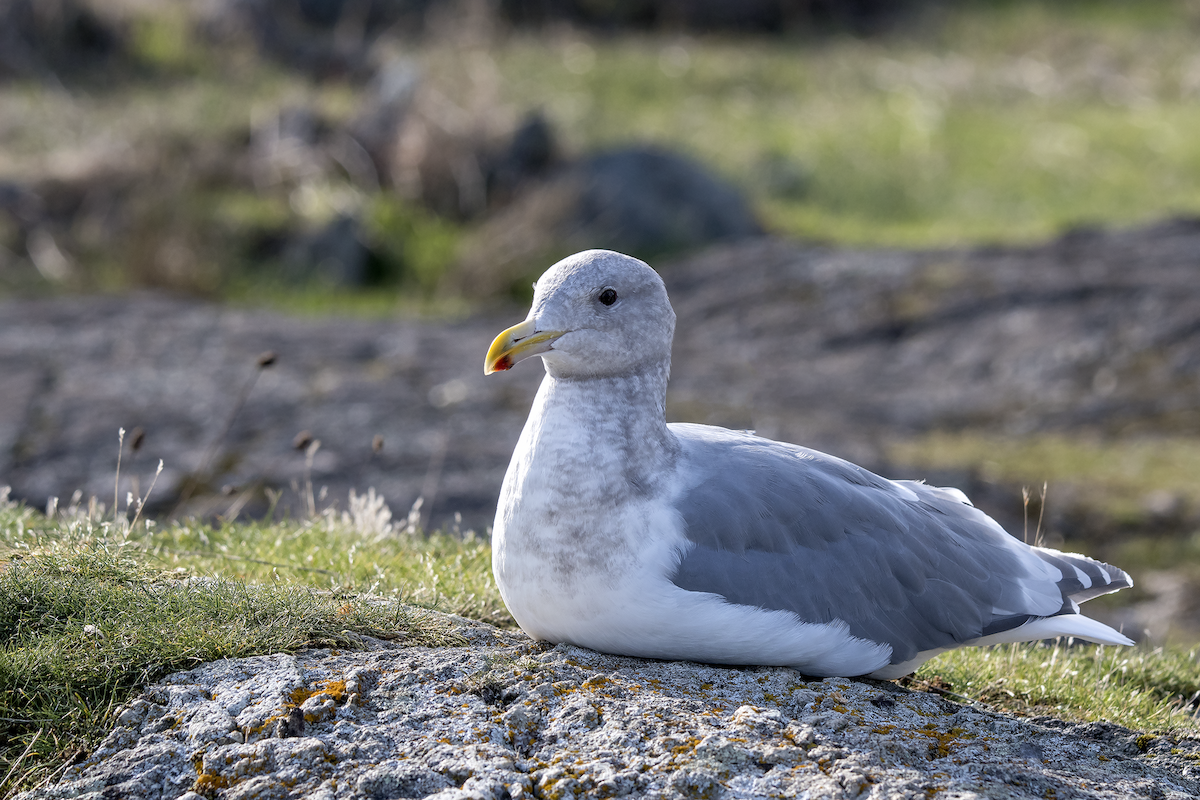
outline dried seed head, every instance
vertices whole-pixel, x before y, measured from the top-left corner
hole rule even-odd
[[[371,445],[372,452],[376,454],[380,453],[382,451],[384,444],[383,436],[378,434],[373,437]]]
[[[256,365],[261,369],[267,368],[275,364],[277,360],[277,354],[273,351],[268,350],[259,355],[256,360]]]
[[[312,433],[308,430],[303,430],[294,437],[292,444],[293,448],[297,450],[305,450],[313,440]]]
[[[221,489],[221,493],[226,496],[231,496],[238,493],[240,491],[240,487],[232,484],[224,484]]]
[[[130,441],[131,451],[136,452],[140,449],[144,441],[145,436],[145,432],[143,428],[139,426],[134,428],[131,433]]]

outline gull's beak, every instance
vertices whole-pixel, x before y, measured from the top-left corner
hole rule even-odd
[[[534,320],[527,320],[500,333],[491,344],[485,359],[485,375],[498,371],[508,370],[515,364],[524,359],[550,350],[552,342],[564,334],[564,331],[537,331]]]

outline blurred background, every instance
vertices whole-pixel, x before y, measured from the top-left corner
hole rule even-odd
[[[1139,585],[1106,613],[1154,637],[1200,638],[1200,3],[1195,0],[743,0],[0,0],[0,484],[39,509],[113,498],[118,451],[124,459],[116,505],[144,495],[159,457],[166,465],[148,506],[157,516],[312,513],[371,487],[421,525],[484,529],[540,371],[535,365],[483,380],[482,357],[494,333],[523,318],[532,280],[559,257],[590,246],[624,250],[660,268],[680,317],[668,413],[819,447],[895,476],[959,485],[1014,532],[1110,560],[1134,572]]]

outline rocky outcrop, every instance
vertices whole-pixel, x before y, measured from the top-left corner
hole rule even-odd
[[[1116,233],[1077,233],[1040,247],[921,252],[841,249],[765,239],[714,249],[688,260],[658,263],[678,315],[668,417],[757,430],[763,436],[811,445],[882,470],[886,438],[961,427],[1018,435],[1053,430],[1102,434],[1195,435],[1200,429],[1200,223],[1186,220]],[[542,373],[535,363],[485,380],[481,364],[491,337],[527,313],[517,305],[458,321],[304,319],[154,295],[0,301],[0,483],[12,484],[14,496],[41,507],[49,496],[112,498],[118,427],[144,430],[142,449],[124,454],[120,495],[145,487],[159,457],[166,467],[151,501],[156,513],[264,512],[267,490],[281,492],[280,507],[300,511],[306,483],[343,505],[350,489],[376,488],[400,515],[421,496],[423,521],[444,524],[461,512],[463,524],[482,530],[490,522],[503,473]],[[303,430],[322,443],[309,460],[292,446]],[[256,368],[256,358],[268,349],[278,355],[272,367]]]
[[[433,649],[370,643],[375,649],[354,653],[319,651],[217,662],[165,678],[123,709],[111,734],[85,762],[69,769],[57,785],[20,795],[20,799],[137,797],[141,800],[250,798],[500,800],[523,798],[840,798],[1032,797],[1184,800],[1200,794],[1200,741],[1148,736],[1105,723],[1071,724],[1048,718],[1018,719],[883,682],[805,678],[786,668],[729,668],[613,657],[565,645],[551,648],[481,624],[457,621],[468,647]]]
[[[101,67],[125,53],[127,35],[108,20],[99,15],[85,0],[0,0],[0,81],[13,78],[57,80],[56,74],[67,73],[75,75]]]
[[[279,492],[278,511],[305,514],[309,484],[318,508],[336,500],[344,509],[349,490],[375,487],[401,515],[421,496],[425,522],[449,523],[456,511],[481,530],[492,515],[500,480],[538,378],[534,369],[504,384],[484,381],[482,358],[494,333],[510,324],[508,314],[457,322],[312,320],[151,295],[88,297],[0,303],[0,484],[12,484],[14,494],[40,507],[53,495],[65,506],[74,492],[112,504],[120,427],[126,429],[119,495],[122,505],[128,492],[144,496],[159,458],[165,462],[148,507],[156,514],[229,514],[231,507],[262,514],[270,503],[264,490]],[[269,366],[258,359],[267,350],[276,355]],[[139,428],[142,446],[132,450]]]
[[[878,463],[881,439],[920,431],[972,429],[1023,435],[1051,430],[1110,434],[1200,433],[1200,219],[1183,219],[1125,231],[1079,230],[1040,246],[931,251],[858,250],[796,246],[776,239],[711,250],[666,271],[665,279],[679,318],[671,382],[677,407],[694,404],[692,419],[756,428],[765,436],[832,448],[855,459]]]
[[[612,249],[651,260],[655,254],[694,251],[712,243],[744,240],[761,234],[761,227],[747,200],[736,187],[691,158],[656,147],[621,147],[565,163],[543,180],[529,183],[514,201],[493,214],[466,243],[464,255],[450,277],[456,292],[477,298],[517,293],[540,275],[539,262],[552,263],[557,257],[588,248]]]

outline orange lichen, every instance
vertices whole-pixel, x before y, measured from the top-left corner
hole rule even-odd
[[[932,740],[930,744],[930,758],[943,758],[949,755],[951,746],[962,738],[970,739],[975,737],[975,734],[965,732],[963,728],[955,727],[945,732],[939,732],[931,722],[922,730],[913,731],[915,733],[927,737]]]
[[[292,706],[298,706],[304,703],[310,697],[315,694],[315,690],[308,689],[307,687],[298,687],[289,694],[287,705]]]
[[[206,796],[212,796],[222,789],[228,788],[230,785],[229,779],[225,777],[212,772],[201,772],[191,787],[191,791]]]

